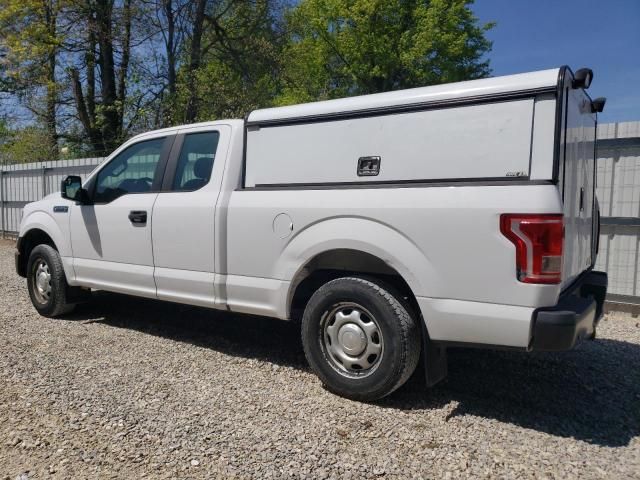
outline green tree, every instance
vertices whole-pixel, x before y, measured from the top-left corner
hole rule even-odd
[[[189,41],[183,54],[185,59],[178,73],[176,112],[173,117],[187,123],[194,121],[216,118],[241,117],[254,108],[271,105],[279,90],[279,78],[283,40],[280,4],[275,0],[256,0],[251,2],[236,0],[221,0],[207,2],[203,8],[200,0],[196,0],[195,14]]]
[[[127,133],[126,119],[128,107],[135,109],[138,105],[131,101],[131,68],[133,15],[138,11],[132,0],[92,0],[85,2],[76,0],[68,16],[77,20],[73,31],[75,40],[69,45],[71,51],[79,52],[83,60],[73,59],[67,67],[78,120],[82,126],[93,154],[108,154],[121,143]]]
[[[16,129],[11,129],[2,121],[0,121],[0,163],[4,164],[25,163],[45,161],[56,159],[58,155],[57,148],[49,143],[48,132],[46,128],[41,128],[34,125]]]
[[[0,101],[0,117],[18,103],[33,113],[32,118],[20,121],[20,128],[4,129],[2,149],[17,158],[42,159],[45,152],[57,159],[57,146],[64,145],[76,152],[101,155],[109,152],[131,134],[168,125],[226,117],[239,117],[256,108],[400,89],[482,77],[491,73],[485,56],[492,44],[484,37],[493,24],[480,24],[470,9],[471,0],[231,0],[0,0],[0,93],[10,101]],[[27,140],[33,142],[34,154],[29,156]]]
[[[57,123],[58,89],[56,78],[59,51],[63,38],[59,24],[59,15],[66,4],[66,0],[0,0],[0,85],[2,89],[16,94],[25,100],[25,104],[40,123],[44,124],[47,135],[43,140],[49,144],[48,148],[54,150],[58,140]]]
[[[491,43],[484,35],[494,24],[480,25],[470,9],[471,0],[302,0],[287,16],[290,42],[285,49],[284,90],[277,100],[278,104],[286,104],[372,93],[486,77],[490,72],[489,61],[482,58],[491,49]]]

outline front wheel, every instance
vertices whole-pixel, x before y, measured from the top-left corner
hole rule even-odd
[[[27,268],[28,291],[33,305],[40,314],[47,317],[55,317],[70,312],[74,309],[75,304],[68,302],[69,289],[59,253],[49,245],[38,245],[32,251],[29,257]]]
[[[329,390],[339,395],[356,400],[372,401],[389,394],[404,384],[416,368],[420,353],[420,329],[414,317],[398,298],[385,287],[363,278],[347,277],[328,282],[314,293],[305,310],[302,322],[302,338],[305,355],[313,370]]]

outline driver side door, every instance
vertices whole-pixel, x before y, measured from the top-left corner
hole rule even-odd
[[[108,161],[85,185],[92,203],[87,205],[74,205],[71,209],[70,221],[71,243],[73,254],[73,264],[77,283],[83,286],[148,297],[156,297],[156,292],[151,234],[153,207],[161,187],[168,154],[174,137],[167,135],[140,141],[125,148]]]

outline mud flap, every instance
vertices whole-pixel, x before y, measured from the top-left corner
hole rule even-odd
[[[423,345],[423,355],[422,355],[424,366],[426,386],[431,387],[445,379],[448,373],[448,367],[446,347],[439,345],[431,341],[423,318],[421,316],[421,322]]]

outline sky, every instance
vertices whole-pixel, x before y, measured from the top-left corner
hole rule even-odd
[[[472,9],[483,24],[495,20],[496,26],[486,34],[493,43],[493,50],[487,55],[493,70],[493,75],[505,75],[568,65],[575,71],[583,66],[594,70],[594,80],[588,92],[592,98],[607,97],[605,111],[599,115],[599,123],[640,120],[640,0],[475,0]],[[17,105],[0,98],[5,108]]]
[[[640,0],[477,0],[472,9],[483,24],[494,20],[497,24],[487,35],[493,42],[493,49],[488,55],[494,75],[504,75],[569,65],[574,72],[581,67],[592,68],[595,77],[587,93],[593,98],[604,96],[608,99],[604,111],[598,118],[599,123],[640,120]]]

